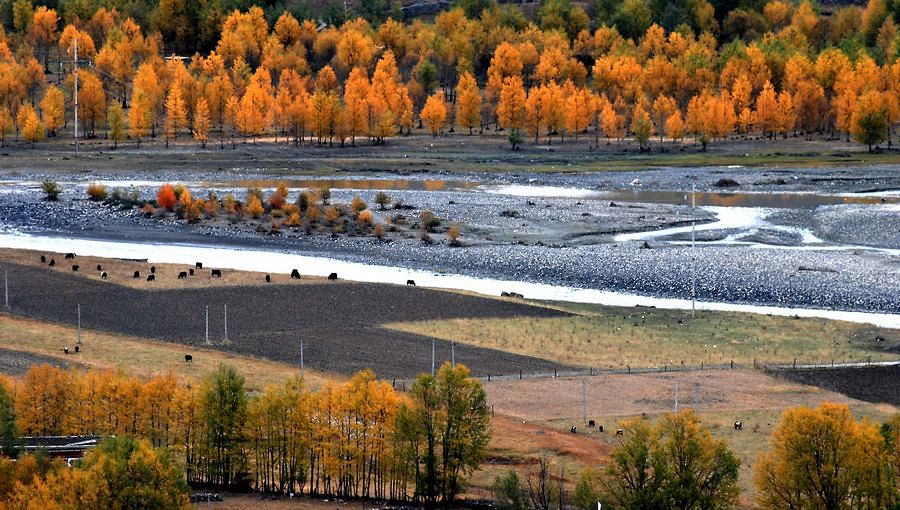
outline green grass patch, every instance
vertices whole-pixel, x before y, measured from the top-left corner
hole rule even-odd
[[[464,319],[387,324],[391,329],[547,359],[576,366],[602,368],[651,367],[731,363],[750,365],[754,363],[829,362],[897,359],[898,355],[889,348],[900,344],[900,331],[853,323],[813,318],[796,318],[732,312],[701,312],[691,321],[689,312],[638,307],[634,308],[571,304],[555,306],[578,315],[554,318]]]

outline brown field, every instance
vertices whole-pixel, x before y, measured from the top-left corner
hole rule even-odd
[[[77,305],[81,304],[83,328],[204,347],[296,365],[300,362],[300,342],[303,338],[306,366],[322,371],[347,375],[371,367],[384,378],[410,378],[431,368],[432,338],[382,329],[381,323],[402,320],[429,320],[462,317],[486,317],[559,316],[566,312],[501,300],[407,286],[338,282],[320,282],[303,285],[283,284],[144,290],[72,275],[70,269],[45,267],[36,261],[28,265],[9,264],[12,313],[74,326]],[[534,357],[462,345],[455,348],[456,360],[469,366],[478,375],[544,371],[565,366]],[[436,363],[451,359],[451,342],[435,341]],[[228,336],[225,340],[224,306],[228,305]],[[209,340],[206,344],[206,306],[209,310]]]
[[[304,498],[264,499],[260,495],[251,494],[221,494],[223,502],[210,502],[208,508],[218,510],[238,510],[247,509],[270,510],[284,510],[288,509],[303,510],[361,510],[378,507],[372,503],[360,501],[348,501],[329,499]],[[207,507],[206,503],[198,503],[197,508],[202,509]]]

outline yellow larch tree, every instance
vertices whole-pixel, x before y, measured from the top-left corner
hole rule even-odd
[[[43,98],[40,103],[40,107],[44,123],[51,135],[55,135],[58,128],[64,124],[65,120],[65,105],[63,93],[54,85],[50,85],[46,90]]]
[[[575,90],[565,98],[565,127],[567,132],[571,134],[576,142],[579,134],[585,131],[596,114],[595,110],[597,103],[588,89],[584,87],[580,87]]]
[[[209,138],[210,122],[209,108],[205,97],[200,97],[195,104],[192,131],[194,139],[200,142],[202,147],[205,148]]]
[[[771,83],[766,82],[756,101],[756,107],[754,113],[755,126],[761,131],[764,137],[773,136],[778,128],[778,111],[777,96]]]
[[[439,91],[428,97],[421,113],[422,120],[434,137],[443,129],[447,119],[448,110],[443,91]]]
[[[503,85],[500,91],[497,112],[498,123],[501,128],[516,131],[521,130],[525,124],[525,113],[526,95],[521,77],[517,76],[510,76],[504,79]]]
[[[345,83],[344,94],[345,122],[349,131],[352,145],[356,145],[356,136],[367,132],[369,125],[369,111],[368,100],[371,93],[371,89],[366,71],[363,67],[353,67]]]
[[[177,86],[170,87],[170,90],[165,105],[165,118],[164,131],[166,142],[166,147],[168,147],[171,139],[174,142],[177,138],[178,130],[184,128],[187,122],[187,118],[185,104]]]
[[[108,138],[114,143],[113,147],[117,148],[119,142],[124,141],[126,134],[126,127],[125,114],[120,103],[118,101],[114,101],[108,106],[107,114]]]
[[[482,118],[482,98],[480,90],[473,75],[469,72],[466,72],[461,75],[456,88],[456,123],[460,126],[468,129],[470,136],[475,128],[481,126]]]

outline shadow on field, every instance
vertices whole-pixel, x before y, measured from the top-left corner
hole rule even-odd
[[[305,365],[313,369],[348,374],[370,367],[382,378],[408,378],[431,369],[431,337],[384,330],[379,325],[392,322],[469,318],[547,317],[567,315],[558,311],[511,302],[406,286],[340,282],[312,284],[237,287],[227,286],[172,290],[142,291],[65,273],[69,269],[9,265],[10,303],[14,314],[73,325],[77,322],[76,306],[81,304],[81,327],[196,346],[205,343],[205,309],[209,305],[209,338],[213,348],[294,364],[300,362],[300,342],[303,338]],[[456,345],[456,361],[470,367],[475,375],[526,373],[566,367],[549,361],[490,349]],[[451,358],[451,344],[435,339],[437,365]],[[224,341],[224,307],[228,312],[228,341]],[[197,278],[210,278],[206,269]]]
[[[900,365],[887,366],[849,367],[812,369],[775,369],[771,373],[779,377],[798,383],[815,386],[828,390],[837,392],[856,399],[876,403],[887,403],[900,407],[900,388],[897,384],[900,379]]]

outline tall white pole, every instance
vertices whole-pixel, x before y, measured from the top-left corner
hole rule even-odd
[[[695,260],[695,190],[695,185],[692,183],[691,227],[691,296],[692,300],[691,316],[693,320],[695,318],[696,308],[695,304],[696,296],[696,283]]]
[[[303,340],[301,337],[300,344],[300,358],[301,378],[305,377],[304,376],[304,347]]]
[[[78,304],[77,307],[77,344],[81,344],[81,319],[80,304]]]
[[[227,341],[228,337],[228,321],[227,308],[227,304],[224,304],[224,337]]]
[[[454,340],[451,344],[451,364],[455,369],[455,342]]]
[[[74,40],[74,124],[75,142],[76,156],[79,152],[78,125],[78,51],[77,36]]]
[[[431,370],[431,374],[433,378],[435,375],[435,341],[436,340],[432,339],[432,343]]]
[[[208,345],[209,341],[209,307],[210,306],[206,305],[205,320],[205,341]]]

